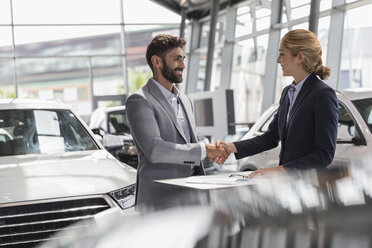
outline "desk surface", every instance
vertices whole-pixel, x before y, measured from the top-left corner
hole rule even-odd
[[[155,182],[171,185],[179,186],[189,188],[204,190],[216,189],[225,188],[236,187],[255,184],[263,179],[247,179],[240,176],[247,176],[252,172],[248,171],[246,172],[240,172],[234,173],[222,174],[203,176],[196,176],[184,178],[170,179],[162,180],[158,180]]]

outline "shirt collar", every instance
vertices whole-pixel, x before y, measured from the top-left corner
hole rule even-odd
[[[311,73],[310,72],[307,76],[296,85],[294,81],[292,82],[291,86],[294,86],[296,92],[298,93],[301,89],[304,83]]]
[[[170,92],[164,87],[153,78],[151,78],[153,81],[158,87],[168,102],[171,103],[172,101],[177,100],[180,94],[179,89],[178,91],[177,87],[173,86],[172,91],[172,93]]]

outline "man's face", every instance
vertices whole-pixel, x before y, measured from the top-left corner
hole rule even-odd
[[[165,58],[162,58],[163,66],[161,69],[161,71],[164,77],[172,83],[181,83],[183,80],[182,74],[185,67],[184,61],[185,59],[185,55],[182,48],[179,47],[177,48],[172,49],[166,53]]]

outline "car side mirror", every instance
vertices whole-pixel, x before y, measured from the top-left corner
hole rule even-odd
[[[100,128],[94,128],[92,129],[91,129],[94,134],[96,135],[100,135],[102,138],[104,134],[104,131]]]
[[[365,141],[361,138],[359,137],[355,137],[353,138],[352,139],[352,143],[357,146],[364,145],[366,145]]]
[[[102,143],[105,148],[111,148],[124,146],[124,142],[122,137],[114,135],[108,134],[103,136],[103,139]]]

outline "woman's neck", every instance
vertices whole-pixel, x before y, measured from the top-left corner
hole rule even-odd
[[[294,77],[294,80],[296,85],[302,81],[309,73],[310,72],[302,71],[300,72],[292,77]]]

